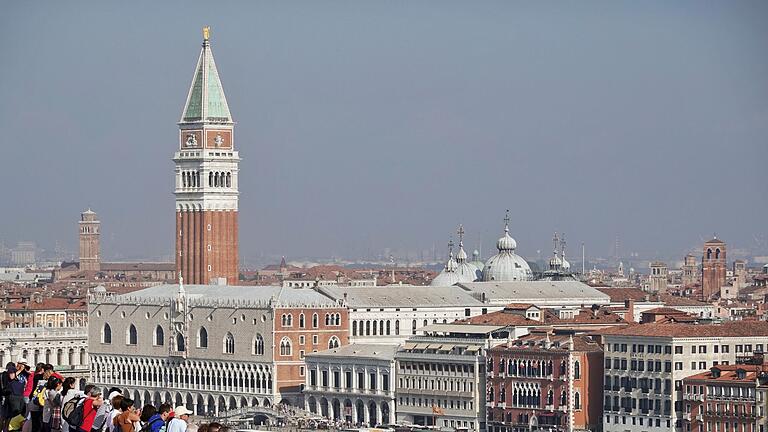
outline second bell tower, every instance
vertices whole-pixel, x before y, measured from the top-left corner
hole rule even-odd
[[[238,284],[238,168],[240,158],[233,144],[234,123],[232,119],[210,47],[208,27],[203,30],[203,42],[202,47],[179,126],[179,149],[175,154],[176,238],[176,267],[187,284],[207,284],[225,279],[227,284]]]

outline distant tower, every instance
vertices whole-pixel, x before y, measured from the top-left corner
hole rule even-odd
[[[702,266],[702,299],[706,301],[711,298],[714,294],[719,293],[721,288],[726,282],[726,244],[715,236],[712,240],[706,242],[703,247]]]
[[[174,156],[175,168],[176,224],[176,267],[187,284],[207,284],[222,278],[229,284],[236,284],[238,280],[238,177],[239,154],[233,147],[233,122],[210,47],[208,30],[207,26],[204,30],[202,48],[179,126],[179,149]]]
[[[95,271],[100,271],[100,222],[97,217],[97,214],[90,209],[80,214],[81,218],[79,222],[79,260],[80,270]]]
[[[649,280],[650,284],[649,289],[651,292],[662,293],[666,293],[667,289],[667,279],[668,269],[666,264],[662,262],[656,262],[650,263],[651,276],[650,274]]]
[[[682,283],[683,287],[692,285],[698,281],[698,275],[696,257],[693,255],[689,254],[684,257]]]

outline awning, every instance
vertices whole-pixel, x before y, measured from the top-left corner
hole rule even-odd
[[[428,344],[423,343],[421,344],[415,344],[417,345],[413,348],[416,349],[428,349],[426,348],[430,345]]]
[[[437,350],[441,348],[443,346],[440,344],[429,344],[427,347],[427,349],[433,349]]]
[[[404,346],[405,349],[414,349],[417,345],[418,344],[414,343],[406,342]]]
[[[469,352],[478,352],[480,348],[481,347],[473,346],[469,346],[466,351]]]

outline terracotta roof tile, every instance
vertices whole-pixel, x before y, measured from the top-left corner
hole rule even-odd
[[[768,336],[768,322],[763,321],[751,322],[748,326],[741,323],[732,321],[719,324],[691,324],[675,323],[673,324],[661,323],[636,324],[623,327],[608,328],[595,331],[595,333],[605,335],[630,336],[661,337],[741,337]]]

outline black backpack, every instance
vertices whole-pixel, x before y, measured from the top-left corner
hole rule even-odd
[[[84,405],[84,396],[76,396],[65,403],[61,410],[61,417],[71,426],[78,427],[83,423]]]

